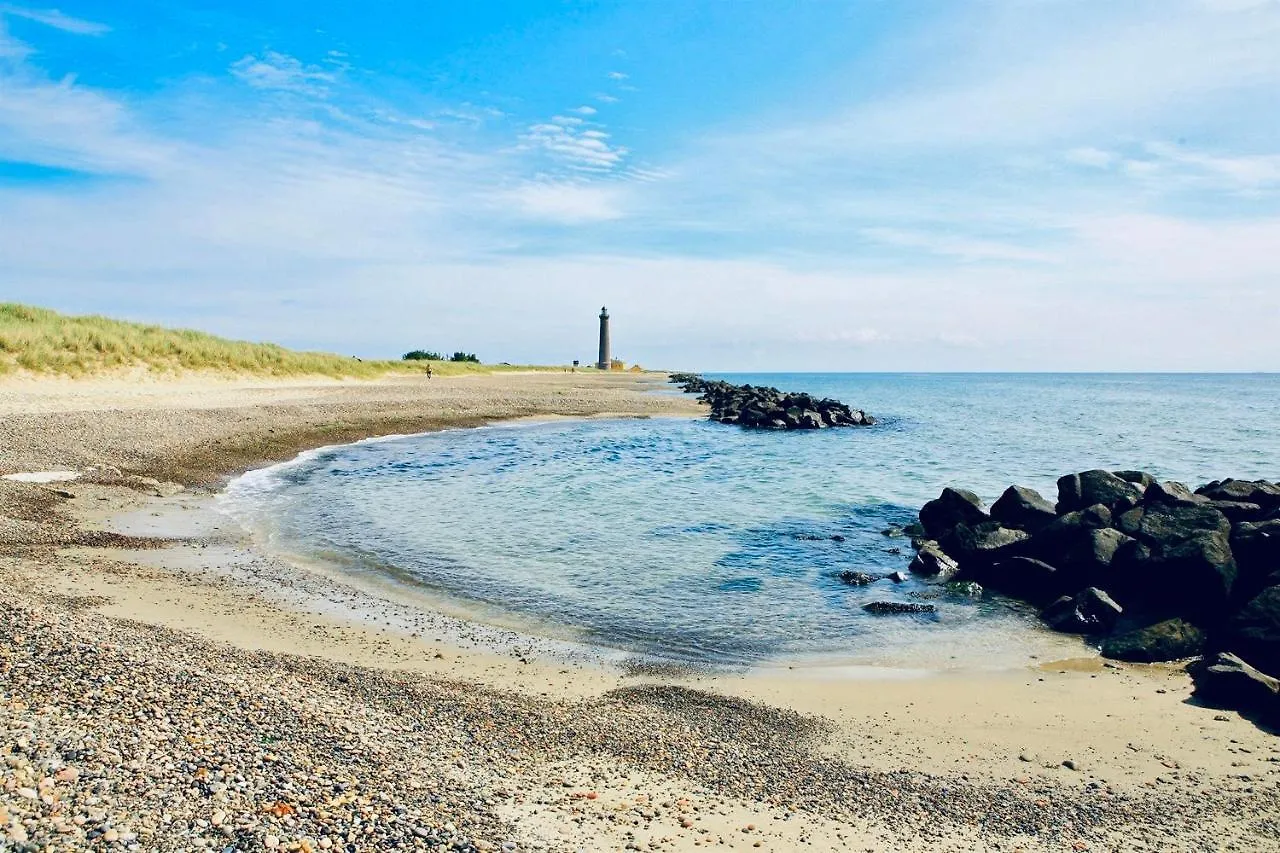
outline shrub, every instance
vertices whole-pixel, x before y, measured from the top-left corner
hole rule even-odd
[[[476,355],[462,352],[459,351],[454,353],[449,359],[451,362],[464,363],[472,363],[479,364],[480,361]]]
[[[443,361],[444,357],[439,353],[433,351],[413,350],[403,355],[401,360],[412,361],[419,361],[423,360],[436,361]]]

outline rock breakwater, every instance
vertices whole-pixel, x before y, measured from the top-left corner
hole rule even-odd
[[[1273,722],[1280,722],[1280,683],[1265,673],[1280,674],[1280,483],[1231,479],[1211,482],[1193,490],[1178,482],[1162,482],[1146,472],[1090,470],[1060,478],[1056,504],[1028,488],[1012,486],[988,509],[973,492],[949,487],[920,510],[912,572],[975,583],[1039,607],[1042,619],[1053,629],[1097,638],[1104,656],[1135,662],[1179,660],[1204,655],[1202,663],[1190,667],[1200,695],[1213,701],[1223,701]]]
[[[670,382],[681,386],[686,393],[699,394],[699,399],[711,407],[710,420],[757,429],[790,430],[874,425],[876,419],[835,399],[815,397],[805,393],[784,392],[769,386],[738,385],[721,380],[708,380],[698,374],[676,373],[670,375]]]

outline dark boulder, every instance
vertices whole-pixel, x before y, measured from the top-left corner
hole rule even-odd
[[[1111,566],[1119,550],[1131,541],[1130,537],[1110,527],[1096,526],[1109,519],[1109,511],[1099,505],[1062,516],[1031,540],[1021,547],[1022,555],[1032,557],[1059,568],[1059,582],[1069,589],[1108,583]]]
[[[1006,556],[1012,556],[1018,546],[1031,537],[1024,531],[1001,527],[998,522],[990,521],[973,526],[958,524],[938,541],[942,550],[957,560],[962,566],[970,562],[987,564]]]
[[[1233,525],[1245,522],[1255,522],[1263,519],[1266,514],[1266,510],[1258,504],[1245,502],[1213,500],[1215,501],[1207,501],[1205,505],[1222,512]]]
[[[1183,504],[1187,505],[1204,504],[1209,502],[1209,498],[1194,493],[1190,488],[1183,484],[1175,481],[1153,483],[1148,487],[1143,497],[1143,504],[1167,504],[1174,505]]]
[[[935,578],[943,582],[948,581],[956,575],[959,569],[958,564],[941,549],[936,542],[929,541],[921,544],[915,557],[909,566],[909,571],[916,574]]]
[[[1119,515],[1115,520],[1115,525],[1122,533],[1135,538],[1139,535],[1141,521],[1146,511],[1141,507],[1136,507]]]
[[[1181,619],[1174,618],[1146,627],[1110,636],[1102,643],[1101,652],[1104,657],[1124,661],[1148,663],[1183,659],[1200,654],[1205,645],[1205,634],[1201,629]]]
[[[1190,539],[1213,533],[1219,533],[1226,537],[1231,532],[1230,524],[1224,515],[1217,510],[1206,506],[1176,505],[1147,506],[1139,525],[1137,538],[1156,548],[1165,548]]]
[[[920,510],[919,517],[927,535],[937,541],[960,524],[974,526],[990,520],[981,500],[973,493],[966,490],[946,487],[938,498],[925,504]]]
[[[1239,654],[1269,673],[1280,673],[1280,586],[1273,586],[1264,590],[1241,609],[1228,623],[1225,647]]]
[[[864,572],[847,570],[841,572],[836,576],[842,583],[852,586],[866,586],[880,579],[880,576],[875,576]]]
[[[1106,592],[1090,586],[1073,597],[1063,596],[1048,606],[1041,614],[1041,618],[1053,629],[1064,633],[1099,634],[1109,632],[1122,613],[1122,608]]]
[[[1112,526],[1113,520],[1113,514],[1105,505],[1097,504],[1081,509],[1066,513],[1060,516],[1040,531],[1040,535],[1051,541],[1056,538],[1073,533],[1080,529],[1100,529]]]
[[[1280,519],[1257,522],[1242,522],[1234,526],[1231,532],[1230,541],[1233,550],[1242,568],[1248,573],[1261,575],[1280,570]]]
[[[1203,495],[1211,500],[1216,500],[1255,503],[1268,510],[1280,507],[1280,484],[1263,481],[1249,481],[1233,479],[1209,483],[1196,490],[1197,494]]]
[[[876,615],[901,614],[927,614],[936,612],[936,606],[928,603],[885,601],[876,601],[863,605],[863,610]]]
[[[1063,514],[1101,503],[1114,511],[1122,512],[1138,504],[1142,500],[1143,490],[1133,483],[1128,482],[1109,472],[1097,469],[1061,477],[1058,482],[1058,494],[1057,513]]]
[[[991,508],[991,517],[1006,527],[1035,533],[1056,519],[1055,506],[1032,489],[1015,485],[1006,490]]]
[[[1062,595],[1066,588],[1062,574],[1052,565],[1040,560],[1028,557],[1017,556],[998,561],[974,573],[979,582],[986,587],[1001,593],[1042,607]]]
[[[1280,720],[1280,681],[1258,670],[1237,655],[1229,653],[1219,653],[1187,666],[1195,684],[1195,696],[1214,706],[1232,708],[1250,715],[1255,715],[1273,723]]]
[[[1157,481],[1155,477],[1147,472],[1132,470],[1125,470],[1112,472],[1119,478],[1135,485],[1144,490]]]
[[[1213,624],[1225,614],[1231,598],[1238,570],[1228,537],[1231,527],[1224,515],[1208,506],[1155,504],[1148,506],[1138,524],[1137,537],[1146,550],[1130,549],[1115,566],[1114,584],[1122,600],[1132,605],[1140,601],[1149,611],[1181,616],[1202,625]]]

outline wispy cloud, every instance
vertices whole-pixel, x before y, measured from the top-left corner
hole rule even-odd
[[[619,81],[628,79],[629,75],[623,72],[615,71],[609,71],[607,77],[612,80]]]
[[[7,15],[37,22],[62,31],[80,35],[99,36],[110,32],[111,28],[107,25],[69,16],[56,9],[34,9],[11,5],[0,5],[0,16]]]
[[[336,78],[334,73],[316,65],[307,65],[295,57],[268,50],[260,56],[246,55],[231,66],[231,73],[237,78],[255,88],[282,91],[308,95],[324,95]]]
[[[596,115],[598,111],[593,107],[586,105],[575,107],[572,111],[586,116]]]

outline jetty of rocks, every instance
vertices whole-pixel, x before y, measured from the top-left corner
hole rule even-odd
[[[1178,482],[1161,482],[1146,472],[1090,470],[1060,478],[1056,504],[1029,488],[1012,486],[988,509],[973,492],[949,487],[919,511],[920,525],[913,530],[916,555],[909,569],[942,580],[964,580],[1035,605],[1050,628],[1095,637],[1105,657],[1139,663],[1199,658],[1188,667],[1196,680],[1197,695],[1280,724],[1280,651],[1280,483],[1231,479],[1212,482],[1193,490]]]
[[[681,386],[686,393],[700,394],[700,400],[711,407],[710,419],[724,424],[736,424],[747,428],[781,430],[814,429],[874,425],[874,418],[839,401],[827,398],[819,399],[809,394],[783,392],[776,388],[764,386],[738,385],[721,380],[708,380],[697,374],[677,373],[670,375],[670,382]]]

